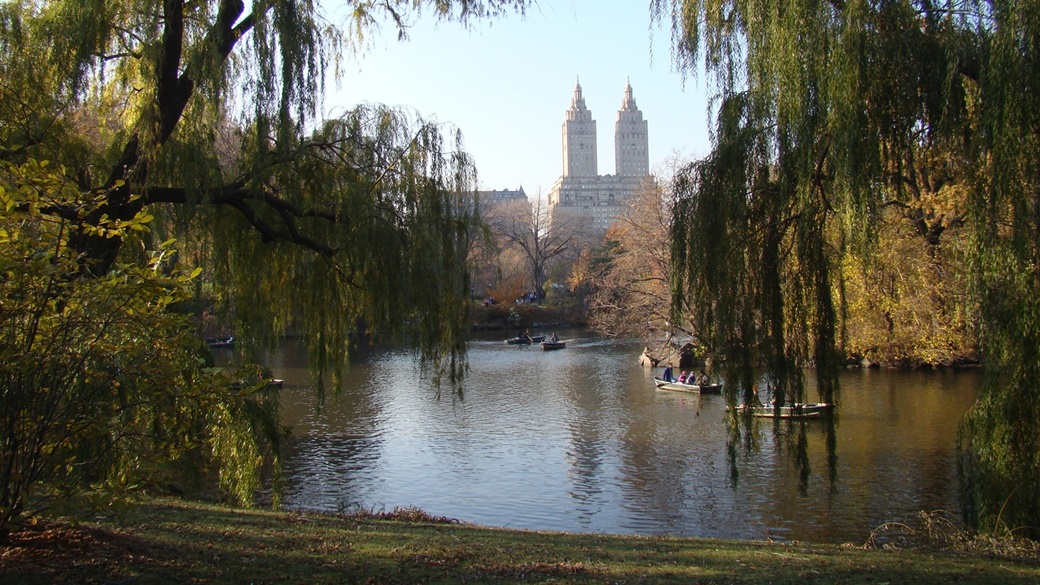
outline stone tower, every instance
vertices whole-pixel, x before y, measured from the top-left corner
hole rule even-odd
[[[599,175],[597,169],[596,128],[591,112],[587,109],[579,82],[575,87],[571,105],[562,127],[563,147],[563,170],[547,197],[550,214],[550,230],[561,229],[570,230],[581,238],[601,238],[632,197],[649,177],[648,125],[635,103],[630,82],[626,84],[626,89],[615,127],[615,175]]]
[[[649,175],[648,137],[648,125],[641,112],[637,107],[633,95],[630,81],[626,86],[623,101],[615,123],[615,174],[619,176],[642,177]]]
[[[566,117],[562,126],[563,156],[563,176],[572,177],[594,177],[598,175],[597,166],[597,149],[596,124],[591,112],[586,106],[582,93],[580,82],[576,82],[570,109],[566,113]]]

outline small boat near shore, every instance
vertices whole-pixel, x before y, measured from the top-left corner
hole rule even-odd
[[[834,405],[826,403],[797,403],[790,405],[780,406],[768,405],[752,406],[742,405],[735,407],[735,412],[740,413],[750,411],[752,416],[762,418],[799,419],[815,419],[831,411]]]
[[[722,383],[698,385],[699,384],[688,384],[677,382],[672,382],[655,377],[654,380],[656,389],[670,391],[703,394],[720,394],[722,390]]]
[[[276,378],[268,378],[266,384],[266,388],[282,388],[284,385],[284,380]],[[231,388],[237,390],[241,389],[252,384],[252,382],[240,381],[236,381],[231,384]]]
[[[546,351],[564,349],[566,346],[567,341],[542,341],[541,344],[542,350]]]
[[[232,335],[227,337],[215,338],[207,339],[206,342],[210,348],[216,348],[231,349],[235,347],[235,339]]]

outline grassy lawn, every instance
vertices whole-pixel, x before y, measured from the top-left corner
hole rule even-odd
[[[88,523],[46,525],[13,533],[7,545],[0,545],[0,583],[22,584],[49,583],[402,583],[707,583],[936,584],[957,583],[1040,584],[1040,559],[1034,555],[1001,556],[977,552],[882,550],[822,545],[514,531],[479,527],[432,518],[416,510],[384,516],[369,515],[339,516],[264,510],[243,510],[164,498],[133,505],[113,517]]]

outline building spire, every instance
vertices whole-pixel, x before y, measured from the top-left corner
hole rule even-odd
[[[644,177],[649,174],[648,141],[648,125],[641,112],[636,105],[630,80],[627,80],[621,107],[618,111],[615,126],[615,171],[617,175],[625,177]]]
[[[584,99],[582,95],[582,90],[580,84],[580,79],[576,78],[576,83],[572,99],[571,110],[583,110],[587,109],[585,103]]]
[[[630,80],[627,80],[621,110],[624,111],[629,111],[638,110],[635,100],[633,96],[633,92]]]
[[[597,176],[596,123],[583,97],[580,79],[576,79],[571,106],[566,112],[566,116],[562,129],[563,151],[563,176],[588,177]]]

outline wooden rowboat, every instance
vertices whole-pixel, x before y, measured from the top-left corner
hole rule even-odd
[[[217,348],[230,349],[235,347],[235,339],[232,335],[227,337],[210,339],[206,341],[210,348]]]
[[[546,335],[528,336],[523,335],[504,340],[506,344],[517,345],[529,345],[536,342],[541,342],[546,339]]]
[[[722,383],[701,385],[693,384],[688,384],[676,382],[671,382],[658,378],[654,378],[655,385],[658,390],[663,390],[681,392],[704,394],[720,394],[722,390]]]
[[[826,403],[796,403],[796,404],[777,407],[770,405],[755,406],[749,407],[745,405],[736,406],[735,410],[739,413],[750,411],[753,417],[768,418],[795,419],[813,419],[818,418],[832,409],[833,405]]]
[[[566,347],[566,341],[558,341],[554,342],[548,341],[542,341],[541,344],[542,349],[546,351],[562,349]]]

